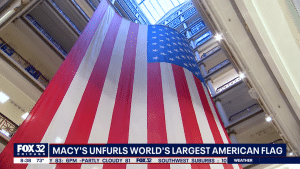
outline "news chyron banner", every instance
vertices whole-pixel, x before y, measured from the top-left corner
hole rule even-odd
[[[252,164],[285,163],[300,163],[298,158],[294,158],[286,157],[286,144],[91,144],[81,145],[59,144],[37,143],[34,144],[16,143],[14,145],[14,163],[21,164],[29,163],[40,164],[76,163],[85,164],[98,164],[111,163],[116,164],[120,163],[135,164],[165,163],[174,164],[184,164],[203,163],[218,164],[241,164],[245,163]]]

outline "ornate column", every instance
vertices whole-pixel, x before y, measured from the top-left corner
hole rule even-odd
[[[185,30],[187,28],[187,24],[185,22],[183,24]]]
[[[212,96],[215,96],[216,94],[214,87],[213,87],[211,79],[208,79],[206,83],[207,83],[208,86]]]
[[[207,74],[207,72],[205,68],[205,64],[203,63],[200,64],[200,69],[202,73],[203,76],[206,76]]]
[[[225,111],[224,110],[223,106],[222,106],[220,98],[219,100],[218,98],[215,102],[216,107],[223,122],[225,127],[229,126],[229,121]]]
[[[236,132],[234,130],[230,130],[232,131],[228,132],[229,138],[230,136],[231,143],[238,143],[237,139],[236,138]]]
[[[193,49],[195,49],[196,46],[195,45],[194,41],[192,40],[191,39],[190,43]]]
[[[201,57],[198,51],[195,51],[195,53],[197,61],[200,61],[201,59]]]

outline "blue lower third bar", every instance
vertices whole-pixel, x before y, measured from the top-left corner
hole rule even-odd
[[[300,164],[300,157],[260,157],[262,158],[256,157],[251,157],[247,158],[243,157],[228,157],[228,164]]]

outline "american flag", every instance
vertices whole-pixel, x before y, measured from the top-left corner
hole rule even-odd
[[[139,168],[143,169],[150,168],[182,168],[186,169],[205,168],[240,168],[240,165],[206,164],[94,164],[38,164],[13,164],[13,143],[51,143],[84,144],[129,143],[225,143],[229,143],[228,137],[220,121],[216,109],[202,78],[194,56],[186,38],[171,28],[160,26],[140,25],[124,19],[117,14],[108,2],[104,0],[100,4],[89,23],[64,62],[26,120],[22,124],[0,156],[0,166],[4,168],[31,169],[35,168],[52,169],[80,169]]]

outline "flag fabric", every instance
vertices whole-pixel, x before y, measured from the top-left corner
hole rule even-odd
[[[36,168],[55,169],[93,169],[126,168],[130,169],[163,168],[193,168],[240,168],[240,165],[206,164],[83,164],[51,164],[47,165],[41,164],[13,164],[13,143],[55,143],[78,144],[134,143],[214,143],[218,144],[229,143],[229,139],[223,127],[213,102],[201,76],[194,56],[186,38],[173,29],[162,26],[140,25],[127,20],[118,15],[106,0],[100,2],[100,4],[87,26],[47,88],[29,115],[12,138],[0,156],[0,164],[1,168],[31,169]]]

